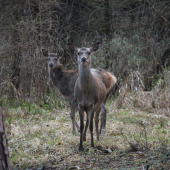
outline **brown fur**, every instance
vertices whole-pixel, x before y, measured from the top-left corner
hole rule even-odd
[[[97,136],[97,140],[99,140],[98,124],[99,120],[98,118],[101,110],[102,105],[105,101],[106,96],[107,92],[106,91],[106,87],[105,82],[107,85],[107,79],[99,70],[91,69],[90,70],[91,61],[91,57],[90,55],[92,51],[96,51],[98,48],[99,44],[97,43],[96,45],[96,43],[91,46],[91,48],[84,48],[86,47],[80,48],[74,47],[78,55],[79,75],[79,76],[76,82],[74,90],[74,94],[77,104],[78,102],[78,107],[80,119],[80,140],[79,151],[81,151],[84,149],[83,146],[83,140],[86,140],[86,133],[88,125],[89,125],[90,132],[91,138],[91,147],[94,147],[93,136],[93,123],[94,111],[95,113],[95,123]],[[84,130],[84,112],[86,112],[87,116],[86,125]]]
[[[79,127],[75,119],[75,113],[77,109],[77,104],[75,103],[74,94],[74,86],[76,81],[78,77],[78,70],[63,70],[63,65],[60,63],[58,55],[53,53],[48,55],[47,51],[46,53],[43,53],[45,57],[46,56],[48,62],[49,72],[50,70],[50,76],[53,82],[53,83],[58,89],[65,99],[69,101],[70,106],[71,110],[70,116],[72,120],[73,124],[73,133],[75,133],[75,124],[77,127],[79,131]],[[106,117],[106,110],[104,106],[105,105],[102,105],[101,118],[101,122],[100,133],[103,127],[104,130],[104,134],[105,133]],[[103,73],[106,73],[101,76],[105,78],[102,78],[101,79],[105,85],[106,83],[107,85],[107,77],[104,75],[107,73],[105,70],[102,70]],[[48,61],[49,58],[57,58],[57,61]],[[50,68],[49,66],[50,62],[54,64],[54,68]],[[109,91],[106,92],[110,93]],[[112,84],[114,84],[113,81]],[[101,70],[100,68],[99,70]]]
[[[106,89],[109,90],[112,88],[113,88],[113,87],[116,83],[117,80],[115,76],[110,73],[105,71],[106,70],[100,69],[98,69],[103,75],[104,73],[104,77],[105,76],[107,80]]]

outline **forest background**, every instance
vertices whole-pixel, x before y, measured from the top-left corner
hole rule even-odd
[[[7,119],[7,128],[9,136],[11,135],[11,123],[13,119],[10,109],[26,106],[29,114],[34,109],[40,109],[44,107],[49,109],[58,108],[62,108],[69,105],[63,102],[57,90],[53,85],[48,83],[48,68],[46,62],[42,53],[42,49],[46,49],[51,53],[57,53],[61,56],[61,61],[65,69],[77,69],[78,65],[76,55],[66,47],[68,42],[73,43],[79,47],[83,46],[88,47],[94,42],[96,37],[100,39],[101,42],[99,50],[92,56],[92,68],[102,68],[109,71],[117,77],[118,81],[111,97],[112,101],[116,98],[116,108],[124,108],[132,106],[139,109],[149,112],[154,109],[162,115],[169,117],[170,99],[169,91],[170,86],[170,1],[168,0],[11,0],[2,0],[0,4],[0,99],[2,100],[4,112]],[[32,115],[38,119],[39,112]],[[147,99],[147,95],[152,93],[152,97]],[[15,164],[16,159],[11,161]]]
[[[100,49],[93,58],[93,68],[103,68],[111,72],[117,77],[120,84],[128,79],[129,75],[135,72],[139,74],[144,80],[144,90],[151,90],[156,81],[160,78],[163,69],[169,66],[169,28],[170,24],[169,11],[169,1],[128,0],[122,1],[102,1],[98,0],[90,1],[86,0],[74,1],[37,1],[29,0],[27,1],[15,0],[13,1],[1,1],[1,21],[0,19],[1,39],[0,41],[1,45],[0,68],[1,96],[6,94],[6,97],[13,97],[17,96],[23,99],[32,95],[36,95],[38,100],[46,91],[47,65],[43,60],[42,49],[46,49],[50,52],[57,52],[62,56],[61,61],[64,65],[65,69],[73,69],[77,68],[76,55],[67,49],[67,42],[71,42],[78,46],[90,46],[96,37],[100,36],[102,41]]]

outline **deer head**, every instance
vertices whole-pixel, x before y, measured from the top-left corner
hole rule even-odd
[[[60,60],[61,56],[57,53],[50,53],[49,55],[47,50],[42,50],[43,54],[46,58],[48,66],[52,69],[57,68],[61,65]]]
[[[100,42],[97,42],[93,44],[92,45],[90,48],[82,47],[83,48],[79,48],[73,44],[69,43],[68,42],[69,49],[76,52],[77,54],[78,60],[78,64],[84,66],[86,66],[90,64],[91,62],[91,54],[92,52],[97,50],[99,47]]]

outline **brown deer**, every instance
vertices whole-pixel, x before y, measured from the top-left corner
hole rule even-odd
[[[70,116],[72,120],[73,128],[73,134],[76,132],[75,125],[79,131],[79,127],[75,119],[75,113],[77,110],[77,104],[75,103],[74,94],[74,89],[75,83],[78,77],[78,70],[63,70],[63,66],[60,62],[60,57],[58,54],[54,53],[52,53],[48,54],[48,51],[44,49],[43,50],[43,55],[46,57],[47,61],[50,78],[51,78],[53,83],[58,89],[63,96],[64,96],[65,100],[69,101],[70,106],[71,110]],[[116,82],[116,79],[112,79],[113,74],[112,76],[109,72],[104,71],[106,70],[99,69],[99,71],[105,76],[101,77],[103,76],[100,77],[105,84],[107,88],[107,93],[108,97],[111,92],[111,90]],[[101,121],[100,134],[102,129],[103,134],[105,134],[106,122],[106,110],[104,105],[102,105],[101,116]]]
[[[70,118],[71,116],[73,127],[73,135],[76,131],[75,125],[77,128],[79,132],[79,127],[75,119],[75,113],[77,110],[77,106],[75,102],[74,95],[74,89],[75,83],[78,77],[78,70],[63,70],[63,66],[60,62],[60,57],[55,53],[50,53],[48,56],[48,51],[44,49],[43,50],[43,55],[46,57],[47,61],[50,78],[52,79],[53,84],[57,87],[60,92],[64,97],[67,102],[68,100],[71,109]]]
[[[109,73],[109,75],[107,72],[108,77],[103,74],[104,70],[91,69],[91,54],[92,52],[97,50],[99,46],[99,42],[95,42],[90,48],[81,47],[83,48],[78,48],[74,45],[72,44],[68,44],[71,46],[72,50],[75,50],[78,56],[79,76],[76,82],[74,89],[74,96],[76,101],[78,105],[79,114],[80,118],[80,140],[79,151],[83,151],[83,140],[86,140],[86,134],[88,123],[89,125],[90,132],[91,138],[91,147],[94,147],[93,136],[93,122],[94,112],[96,113],[95,116],[95,124],[96,128],[97,140],[99,140],[99,133],[98,129],[99,115],[101,108],[104,104],[107,98],[107,93],[113,86],[111,88],[111,83],[112,85],[116,83],[116,78]],[[86,125],[84,130],[84,112],[86,112],[87,116]]]
[[[105,85],[106,89],[106,98],[103,104],[105,105],[108,98],[112,92],[113,91],[113,87],[114,87],[117,81],[116,77],[109,72],[106,71],[102,69],[96,69],[99,70],[102,74],[103,76],[104,74],[104,77],[99,74],[98,74],[100,78]],[[106,108],[102,106],[101,109],[101,120],[100,133],[101,135],[101,129],[103,132],[103,134],[105,134],[106,124],[106,118],[107,114],[105,109]]]

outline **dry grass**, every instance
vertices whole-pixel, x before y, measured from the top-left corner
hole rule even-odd
[[[151,90],[153,91],[143,91],[144,85],[142,84],[144,84],[141,77],[139,72],[135,72],[129,76],[128,81],[124,82],[124,83],[121,87],[119,97],[117,101],[117,107],[120,108],[124,107],[123,108],[127,107],[129,109],[144,111],[151,113],[161,114],[163,115],[170,116],[170,83],[169,85],[170,79],[170,72],[165,70],[164,75],[165,73],[164,80],[160,79],[157,83],[157,85]]]
[[[89,169],[142,169],[148,166],[152,169],[155,169],[161,167],[165,169],[170,169],[170,164],[169,159],[170,153],[169,149],[170,145],[170,139],[169,126],[170,122],[169,115],[169,100],[166,100],[165,94],[169,95],[169,92],[161,91],[158,96],[155,95],[157,91],[147,92],[139,91],[135,93],[125,92],[124,97],[121,99],[122,93],[116,101],[111,100],[107,102],[107,108],[108,112],[107,119],[107,128],[105,136],[100,136],[100,141],[96,142],[96,135],[94,135],[96,148],[90,148],[90,136],[88,130],[87,137],[87,141],[83,143],[86,152],[78,153],[79,138],[79,134],[75,135],[72,134],[72,124],[69,115],[70,110],[65,102],[62,103],[62,109],[58,107],[49,111],[44,108],[35,105],[35,110],[33,110],[29,113],[25,108],[10,109],[5,112],[6,116],[6,124],[7,128],[9,149],[12,163],[14,169],[34,169],[44,167],[44,168],[71,169],[79,169],[77,168]],[[122,106],[120,107],[120,99],[122,102]],[[152,104],[153,100],[156,101],[154,105]],[[166,102],[161,103],[161,99]],[[79,120],[78,113],[76,119]],[[36,107],[38,108],[35,113]],[[118,109],[118,104],[120,108]]]

